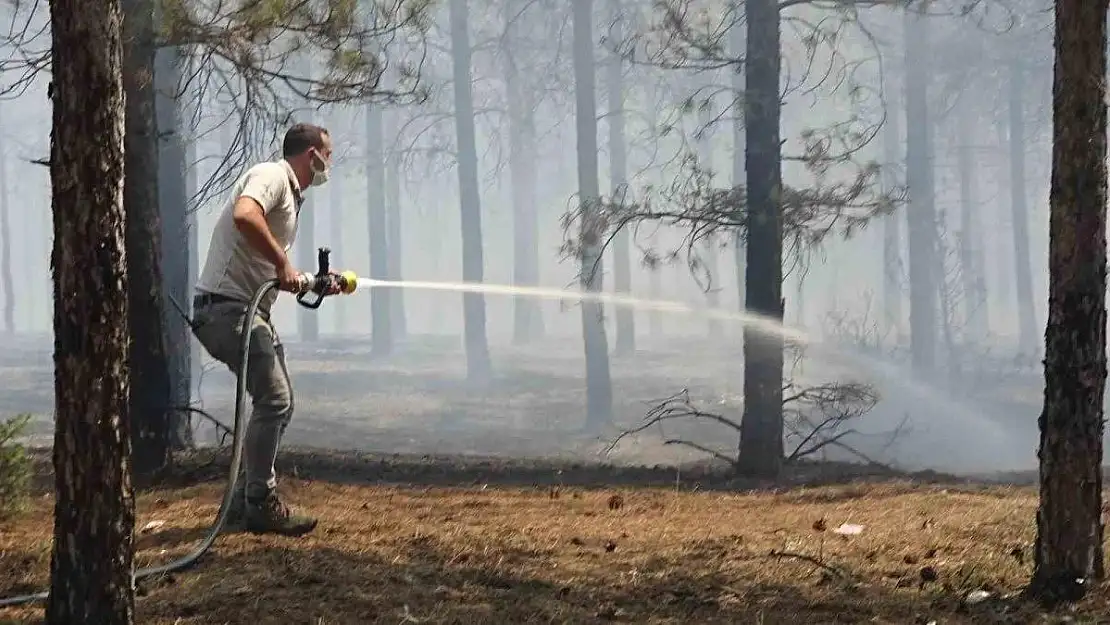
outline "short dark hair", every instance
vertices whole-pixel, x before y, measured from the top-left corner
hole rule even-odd
[[[330,134],[324,127],[307,123],[297,123],[288,129],[283,140],[282,152],[284,159],[300,155],[311,148],[323,148],[323,136]]]

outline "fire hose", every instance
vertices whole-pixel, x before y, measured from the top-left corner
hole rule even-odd
[[[211,547],[225,526],[241,464],[245,429],[244,416],[247,411],[247,392],[246,383],[251,334],[249,329],[262,299],[280,284],[277,279],[270,279],[257,289],[247,307],[240,347],[240,361],[237,373],[236,398],[233,428],[232,456],[228,474],[228,480],[217,516],[207,534],[193,550],[181,557],[165,564],[137,569],[133,576],[133,583],[146,578],[179,571],[195,564]],[[317,274],[306,272],[299,275],[296,301],[303,307],[314,310],[319,308],[325,297],[336,294],[350,294],[356,290],[358,279],[354,272],[333,273],[330,269],[330,250],[325,247],[319,249]],[[49,595],[48,590],[37,593],[0,598],[0,608],[45,601]],[[307,299],[310,294],[315,295],[315,299]]]

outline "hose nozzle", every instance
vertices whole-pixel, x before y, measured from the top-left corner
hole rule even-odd
[[[357,289],[358,277],[351,271],[345,271],[338,274],[332,273],[330,269],[330,249],[326,247],[320,247],[318,254],[318,270],[316,274],[307,273],[301,274],[302,286],[297,297],[297,302],[306,308],[313,309],[319,308],[326,296],[337,294],[351,294]],[[316,294],[316,298],[310,301],[305,298],[310,293]]]

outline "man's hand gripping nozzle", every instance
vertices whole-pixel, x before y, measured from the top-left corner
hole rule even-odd
[[[301,275],[300,286],[296,299],[299,304],[310,309],[315,309],[319,308],[325,297],[337,294],[351,294],[357,289],[358,277],[351,271],[344,271],[340,273],[333,273],[330,268],[330,249],[322,246],[318,251],[318,270],[316,274],[306,272]],[[308,300],[308,294],[316,294],[315,300]]]

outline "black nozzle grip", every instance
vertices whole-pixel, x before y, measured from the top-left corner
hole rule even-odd
[[[324,296],[314,290],[298,294],[296,299],[297,303],[308,309],[318,309],[322,304]],[[314,301],[308,301],[305,297],[310,293],[317,295]]]
[[[318,268],[316,285],[309,291],[298,294],[296,301],[301,305],[309,309],[316,309],[320,307],[325,297],[323,292],[326,282],[325,278],[330,274],[330,248],[321,246],[318,250]],[[305,298],[310,292],[316,295],[315,299],[310,301]]]

